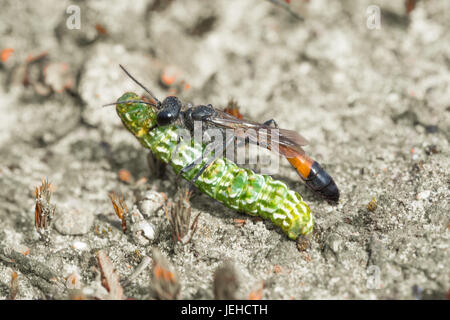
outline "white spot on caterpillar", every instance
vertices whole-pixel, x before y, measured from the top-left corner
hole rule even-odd
[[[285,216],[283,214],[273,213],[273,217],[276,221],[277,219],[284,220],[285,218]]]

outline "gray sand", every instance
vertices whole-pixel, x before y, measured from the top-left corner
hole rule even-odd
[[[100,282],[96,254],[99,249],[106,251],[123,282],[128,279],[145,255],[152,257],[152,247],[157,247],[176,269],[180,279],[182,299],[213,299],[214,271],[228,260],[234,266],[239,285],[235,296],[245,298],[263,286],[262,299],[445,299],[450,288],[449,219],[450,149],[450,2],[445,0],[419,1],[408,18],[402,1],[291,1],[292,10],[306,18],[303,22],[266,0],[188,1],[173,1],[164,8],[165,1],[135,1],[131,7],[120,1],[76,1],[81,11],[81,30],[67,28],[69,0],[40,2],[0,1],[0,49],[13,48],[15,53],[0,66],[0,222],[0,299],[9,298],[12,272],[18,272],[19,289],[16,299],[68,299],[70,289],[79,288],[99,296],[106,293]],[[201,193],[192,198],[192,215],[201,213],[193,240],[185,246],[173,242],[169,223],[164,213],[162,192],[173,202],[178,184],[171,169],[158,179],[147,163],[147,152],[123,126],[113,108],[100,108],[127,91],[144,92],[117,67],[120,62],[161,98],[171,93],[158,83],[162,68],[176,70],[181,100],[223,107],[234,97],[246,117],[261,122],[274,117],[281,127],[296,130],[311,141],[305,150],[333,176],[342,193],[338,206],[332,206],[310,192],[284,158],[276,178],[284,181],[303,196],[316,218],[316,234],[308,250],[300,253],[296,244],[268,221],[260,221],[227,208]],[[25,58],[47,52],[46,62],[36,63],[29,76],[39,82],[36,70],[45,63],[67,63],[72,80],[71,89],[45,96],[42,91],[21,85]],[[57,206],[48,244],[40,238],[34,227],[34,189],[47,176],[53,186],[52,202]],[[107,195],[110,191],[123,192],[128,209],[155,227],[154,237],[124,234]],[[149,297],[150,271],[146,269],[124,287],[125,296],[143,300]],[[381,29],[367,28],[367,6],[378,5],[381,9]],[[118,179],[120,169],[127,169],[133,177],[129,184]],[[378,208],[370,212],[366,205],[375,196]],[[236,225],[235,219],[245,219],[245,224]]]

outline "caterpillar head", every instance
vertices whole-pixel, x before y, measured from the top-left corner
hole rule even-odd
[[[136,136],[140,136],[144,133],[148,132],[148,130],[156,125],[156,118],[157,114],[154,106],[150,103],[146,103],[136,94],[132,92],[127,92],[120,97],[117,101],[116,108],[117,113],[121,119],[126,128],[130,131]],[[136,100],[136,102],[132,101]]]

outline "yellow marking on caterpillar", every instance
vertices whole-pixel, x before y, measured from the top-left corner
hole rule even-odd
[[[141,137],[145,135],[146,133],[147,135],[147,130],[146,132],[145,128],[141,128],[136,134],[137,137]]]

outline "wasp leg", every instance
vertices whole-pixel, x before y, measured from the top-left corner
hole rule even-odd
[[[196,159],[184,167],[178,172],[177,177],[178,178],[183,174],[189,171],[194,168],[197,164],[201,163],[203,158],[203,155],[208,154],[211,152],[214,147],[214,145],[209,144],[205,149],[205,150],[202,155],[202,156]],[[175,149],[175,154],[177,154],[179,146],[179,142],[181,141],[180,136],[178,136],[177,141],[177,145]]]
[[[191,170],[197,163],[197,161],[201,160],[201,158],[199,158],[195,160],[188,165],[184,167],[179,171],[178,175],[181,175]]]
[[[201,174],[196,174],[196,175],[193,179],[188,181],[189,185],[189,188],[188,188],[190,192],[196,189],[194,184],[198,178],[203,172],[216,158],[216,156],[212,156],[214,157],[209,158],[205,165],[201,168],[199,172]],[[181,169],[177,175],[177,179],[183,174],[189,171],[195,167],[199,162],[200,164],[203,158],[203,154],[202,157],[199,157],[189,164]],[[209,144],[205,149],[204,155],[205,154],[209,154],[214,147],[214,145]],[[218,151],[218,155],[222,154]]]
[[[215,145],[211,144],[209,144],[205,149],[205,150],[201,156],[193,161],[189,164],[181,169],[178,174],[178,176],[179,176],[189,171],[194,168],[197,164],[201,163],[204,155],[208,154],[214,149]]]
[[[203,154],[202,156],[196,159],[186,166],[181,169],[178,174],[179,175],[181,175],[189,171],[194,168],[197,164],[201,163],[201,162],[203,158]]]
[[[273,119],[269,119],[271,120],[268,120],[262,124],[269,126],[273,126],[275,128],[279,128],[279,127],[275,120]]]
[[[218,158],[221,156],[220,153],[219,155],[215,155],[209,158],[205,164],[202,167],[199,171],[190,182],[190,183],[194,184],[198,179],[203,172]]]

